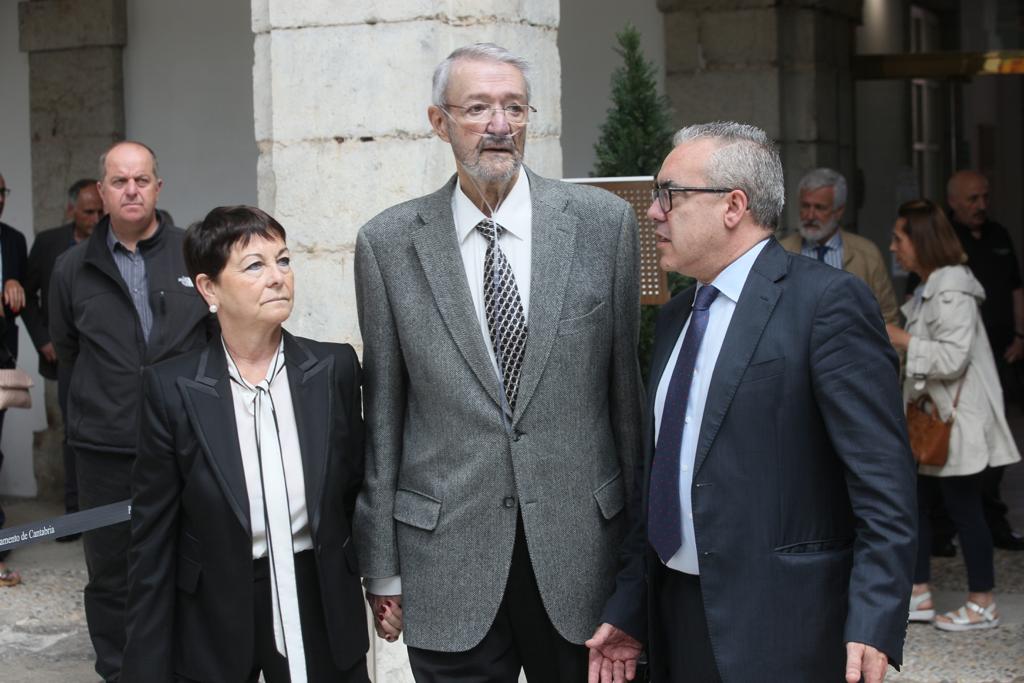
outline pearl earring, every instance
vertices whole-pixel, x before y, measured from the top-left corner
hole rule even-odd
[[[217,304],[210,304],[209,307],[209,312],[212,314],[216,314],[218,310],[218,308]]]

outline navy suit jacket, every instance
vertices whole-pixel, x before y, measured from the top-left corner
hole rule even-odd
[[[885,331],[879,307],[867,286],[855,276],[784,250],[772,238],[755,261],[738,302],[713,373],[695,459],[692,495],[696,542],[709,635],[719,670],[725,682],[843,680],[846,642],[862,642],[879,648],[898,667],[905,637],[916,537],[915,469],[908,443],[898,376],[898,360]],[[603,619],[647,642],[654,680],[664,680],[662,649],[686,647],[686,643],[667,643],[649,618],[652,581],[664,568],[646,540],[646,513],[654,435],[652,411],[656,390],[674,345],[690,312],[694,287],[667,303],[659,313],[646,415],[645,456],[638,465],[631,531],[624,548],[624,564]]]

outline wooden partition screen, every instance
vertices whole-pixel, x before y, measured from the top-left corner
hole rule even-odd
[[[604,189],[624,199],[631,204],[636,214],[639,228],[640,258],[640,283],[641,303],[645,305],[661,305],[670,299],[665,272],[659,268],[654,229],[654,224],[646,214],[651,202],[651,190],[654,179],[650,176],[632,177],[578,178],[564,179],[568,182],[590,185]]]

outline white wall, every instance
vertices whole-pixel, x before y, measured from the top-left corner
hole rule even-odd
[[[134,0],[127,5],[128,38],[124,54],[124,83],[127,138],[145,142],[156,151],[164,184],[159,203],[183,227],[203,217],[214,206],[230,204],[257,204],[257,150],[254,138],[253,109],[253,35],[251,30],[250,0],[174,0]]]
[[[622,59],[615,51],[618,46],[614,35],[623,29],[628,20],[641,32],[643,50],[647,59],[655,65],[659,91],[664,91],[664,36],[663,21],[655,0],[562,0],[558,42],[562,72],[562,120],[561,135],[564,177],[586,177],[593,169],[596,157],[593,148],[599,137],[599,127],[604,122],[610,103],[610,84],[613,71],[622,64]]]
[[[19,229],[26,237],[30,246],[33,236],[31,161],[29,115],[29,78],[28,55],[18,50],[17,3],[12,0],[1,0],[0,5],[0,108],[0,171],[12,193],[8,198],[1,220]],[[36,386],[33,390],[33,410],[8,410],[5,420],[1,447],[5,458],[0,474],[0,495],[35,496],[36,490],[32,461],[32,431],[46,426],[41,379],[36,374],[37,358],[23,324],[20,331],[19,366],[34,375]]]

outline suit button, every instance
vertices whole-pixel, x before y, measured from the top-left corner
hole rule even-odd
[[[513,442],[519,442],[520,440],[523,435],[521,432],[515,431],[512,438]]]
[[[504,498],[503,503],[503,507],[510,509],[515,507],[515,498],[511,496]]]

